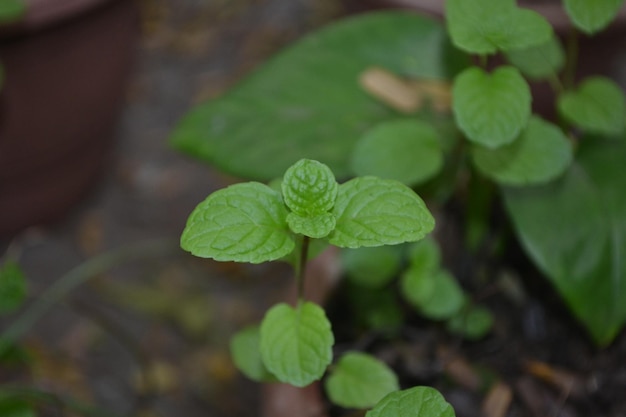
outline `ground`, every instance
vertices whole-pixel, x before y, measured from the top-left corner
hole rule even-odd
[[[266,308],[282,297],[290,279],[290,270],[283,265],[252,267],[195,259],[182,252],[176,245],[187,216],[196,204],[216,189],[236,180],[175,152],[168,145],[168,136],[182,115],[194,104],[219,95],[275,51],[310,30],[347,12],[339,2],[326,0],[145,0],[140,3],[142,34],[127,99],[116,134],[117,145],[105,174],[83,202],[56,225],[27,230],[11,243],[28,278],[30,295],[40,294],[84,262],[114,250],[116,255],[95,266],[94,277],[66,294],[23,338],[23,348],[30,358],[29,372],[9,369],[0,382],[20,382],[108,410],[108,416],[258,416],[260,396],[257,386],[238,375],[228,355],[228,339],[234,331],[259,319]],[[379,334],[363,334],[364,346],[401,368],[403,380],[412,383],[432,383],[442,389],[460,417],[478,416],[488,397],[476,381],[478,367],[502,381],[503,391],[492,394],[496,400],[507,399],[506,389],[514,393],[508,414],[489,414],[495,416],[626,417],[626,362],[626,335],[622,335],[606,350],[595,349],[544,281],[531,278],[516,303],[498,292],[487,291],[484,299],[496,312],[497,324],[491,337],[473,344],[449,337],[442,329],[416,318],[393,348],[382,347]],[[58,406],[48,406],[41,415],[62,415]],[[128,261],[124,255],[139,254]],[[521,278],[513,273],[514,284]]]

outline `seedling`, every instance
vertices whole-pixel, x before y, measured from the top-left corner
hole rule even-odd
[[[419,241],[434,229],[434,219],[421,198],[409,188],[398,181],[380,179],[372,176],[358,177],[339,185],[329,167],[315,160],[302,159],[286,170],[279,191],[257,182],[235,184],[212,194],[191,213],[181,239],[181,246],[195,255],[217,260],[257,263],[287,258],[295,252],[295,263],[298,297],[295,307],[282,302],[270,308],[259,326],[245,329],[234,337],[231,345],[235,362],[248,377],[260,381],[280,381],[302,388],[323,377],[333,359],[334,334],[323,307],[306,300],[303,283],[310,241],[316,238],[342,248],[374,247]],[[427,417],[454,416],[453,410],[436,391],[424,386],[400,392],[396,375],[385,363],[365,353],[349,352],[337,360],[325,385],[330,400],[344,407],[373,408],[367,415],[391,417],[390,403],[395,407],[398,394],[407,407],[418,400]]]

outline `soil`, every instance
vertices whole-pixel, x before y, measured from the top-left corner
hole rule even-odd
[[[188,213],[211,192],[236,180],[170,150],[166,139],[180,117],[195,103],[219,95],[281,47],[305,33],[346,13],[342,3],[332,0],[142,0],[143,41],[137,52],[136,70],[117,132],[118,144],[106,172],[87,200],[56,224],[29,229],[10,241],[0,241],[0,251],[17,255],[29,281],[29,305],[37,302],[41,294],[83,262],[109,251],[131,246],[168,242],[153,247],[146,258],[111,264],[64,298],[21,339],[22,359],[0,364],[0,381],[52,392],[56,398],[40,408],[40,416],[84,415],[67,411],[68,398],[97,407],[105,416],[186,416],[258,416],[261,390],[235,370],[228,353],[228,339],[236,330],[259,320],[265,310],[283,296],[291,281],[291,271],[283,265],[249,266],[200,260],[183,253],[176,244]],[[527,265],[519,251],[513,250],[515,263],[506,269],[496,264],[493,275],[483,280],[476,262],[453,247],[445,261],[473,297],[488,306],[497,318],[493,331],[481,341],[469,342],[451,335],[441,325],[422,319],[405,306],[409,319],[394,335],[364,329],[342,332],[349,324],[341,294],[329,308],[338,330],[337,352],[355,348],[371,351],[395,367],[406,385],[425,384],[441,389],[460,417],[483,416],[481,409],[496,401],[505,402],[506,412],[487,416],[626,417],[626,334],[622,333],[609,348],[596,349],[543,278]],[[626,63],[615,74],[618,80],[626,81]],[[0,320],[0,328],[7,328],[18,314]],[[355,415],[359,413],[328,408],[335,415]],[[486,390],[500,380],[499,390]]]

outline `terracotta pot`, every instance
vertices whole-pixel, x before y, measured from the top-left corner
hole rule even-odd
[[[101,171],[113,141],[113,129],[123,101],[138,32],[136,2],[124,0],[30,0],[27,15],[18,23],[0,28],[0,60],[4,66],[6,79],[0,95],[0,236],[5,238],[31,225],[52,221],[60,217],[85,194]]]

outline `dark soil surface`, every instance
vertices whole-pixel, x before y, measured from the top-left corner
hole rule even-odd
[[[290,281],[290,270],[284,265],[249,266],[200,260],[183,253],[176,245],[189,212],[212,191],[236,180],[172,151],[166,141],[179,118],[194,104],[219,95],[274,52],[305,33],[346,13],[348,8],[335,0],[141,0],[143,35],[137,50],[136,68],[117,132],[118,143],[107,171],[83,203],[56,224],[27,230],[0,248],[18,255],[29,282],[29,306],[42,300],[40,295],[78,266],[91,259],[104,260],[82,285],[69,292],[21,339],[22,358],[0,366],[0,381],[49,392],[57,397],[41,407],[41,416],[88,415],[66,410],[69,399],[96,406],[104,417],[259,416],[260,392],[257,385],[244,379],[235,369],[228,354],[229,336],[245,325],[256,322],[270,305],[283,298]],[[395,367],[406,385],[431,385],[441,390],[461,417],[626,417],[626,333],[605,350],[595,348],[545,281],[531,269],[495,268],[496,274],[484,282],[463,253],[447,257],[446,262],[473,297],[490,307],[496,319],[493,331],[481,341],[468,342],[449,334],[444,328],[408,312],[409,321],[393,337],[364,329],[338,334],[338,351],[356,348],[371,351]],[[346,323],[346,303],[336,302],[329,306],[339,331]],[[503,408],[486,415],[482,410],[499,401]],[[18,313],[0,321],[3,330],[19,317]],[[616,74],[621,83],[626,81],[626,64]],[[103,259],[101,255],[116,250],[116,257]],[[360,415],[332,409],[338,415]],[[348,342],[348,336],[356,336],[358,343]]]

